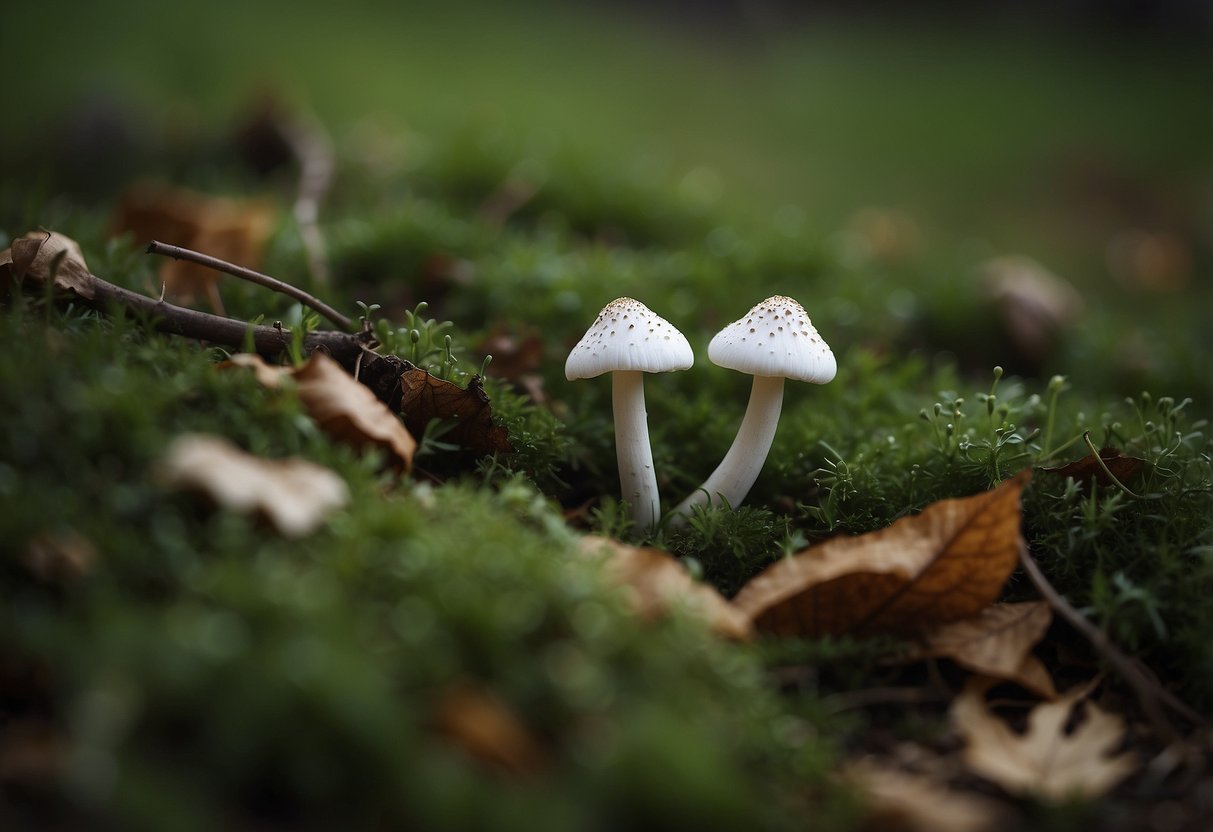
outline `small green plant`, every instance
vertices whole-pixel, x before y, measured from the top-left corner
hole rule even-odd
[[[445,331],[454,327],[451,321],[438,321],[432,318],[426,318],[422,315],[428,307],[428,303],[423,301],[404,313],[404,320],[401,326],[381,317],[373,326],[373,334],[380,347],[387,353],[399,357],[444,379],[450,380],[456,363],[452,337]],[[364,312],[364,319],[377,309],[377,305],[362,305]]]

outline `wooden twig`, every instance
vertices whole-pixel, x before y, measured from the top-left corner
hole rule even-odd
[[[175,259],[193,262],[240,278],[261,285],[288,296],[315,310],[345,331],[354,329],[354,322],[348,317],[301,289],[272,277],[192,250],[152,240],[147,247],[147,253],[171,257]]]
[[[253,325],[242,321],[178,306],[125,289],[94,275],[83,273],[75,275],[73,291],[77,301],[100,311],[111,311],[115,307],[144,316],[152,320],[159,331],[240,349],[250,336],[255,351],[270,358],[287,350],[292,342],[292,333],[279,327]],[[337,331],[315,331],[304,335],[302,346],[307,354],[321,348],[347,369],[352,369],[362,352],[368,336]]]
[[[1165,706],[1194,725],[1204,725],[1202,716],[1164,687],[1140,666],[1139,662],[1123,652],[1113,644],[1104,631],[1093,624],[1077,610],[1050,584],[1029,552],[1026,543],[1020,542],[1019,560],[1032,582],[1054,611],[1090,642],[1093,647],[1132,690],[1147,719],[1159,736],[1168,741],[1177,740],[1178,734],[1167,716]]]

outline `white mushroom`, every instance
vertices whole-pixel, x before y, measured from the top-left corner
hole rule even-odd
[[[622,496],[630,505],[632,519],[641,529],[653,528],[659,516],[659,497],[647,425],[642,374],[687,369],[693,365],[694,357],[688,341],[676,328],[638,301],[624,297],[610,302],[568,356],[565,370],[568,380],[594,377],[606,372],[612,372],[613,400],[617,458]]]
[[[690,515],[693,506],[723,501],[733,508],[743,501],[759,474],[772,444],[781,410],[785,378],[815,383],[826,383],[836,375],[836,360],[831,350],[815,329],[801,304],[787,296],[773,296],[754,306],[747,315],[721,330],[709,343],[709,358],[714,364],[754,375],[750,400],[735,440],[721,463],[701,486],[676,507],[675,514]]]

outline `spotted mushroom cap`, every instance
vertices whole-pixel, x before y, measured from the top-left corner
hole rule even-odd
[[[786,296],[773,296],[757,304],[743,317],[722,329],[709,343],[709,358],[714,364],[755,376],[781,377],[815,383],[827,383],[835,377],[837,366],[833,353],[814,327],[801,304]]]
[[[608,304],[568,356],[565,370],[568,380],[594,377],[606,372],[624,371],[662,372],[687,369],[693,365],[694,357],[690,344],[676,328],[639,301],[624,296]]]

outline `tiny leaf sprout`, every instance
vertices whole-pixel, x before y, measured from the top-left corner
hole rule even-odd
[[[428,308],[428,303],[420,301],[414,309],[405,311],[400,325],[381,317],[371,325],[365,323],[371,314],[380,308],[378,304],[358,303],[363,310],[364,326],[369,328],[381,351],[404,359],[415,365],[448,379],[456,360],[453,355],[454,346],[449,343],[451,336],[444,333],[454,325],[449,321],[440,322],[423,314]]]

